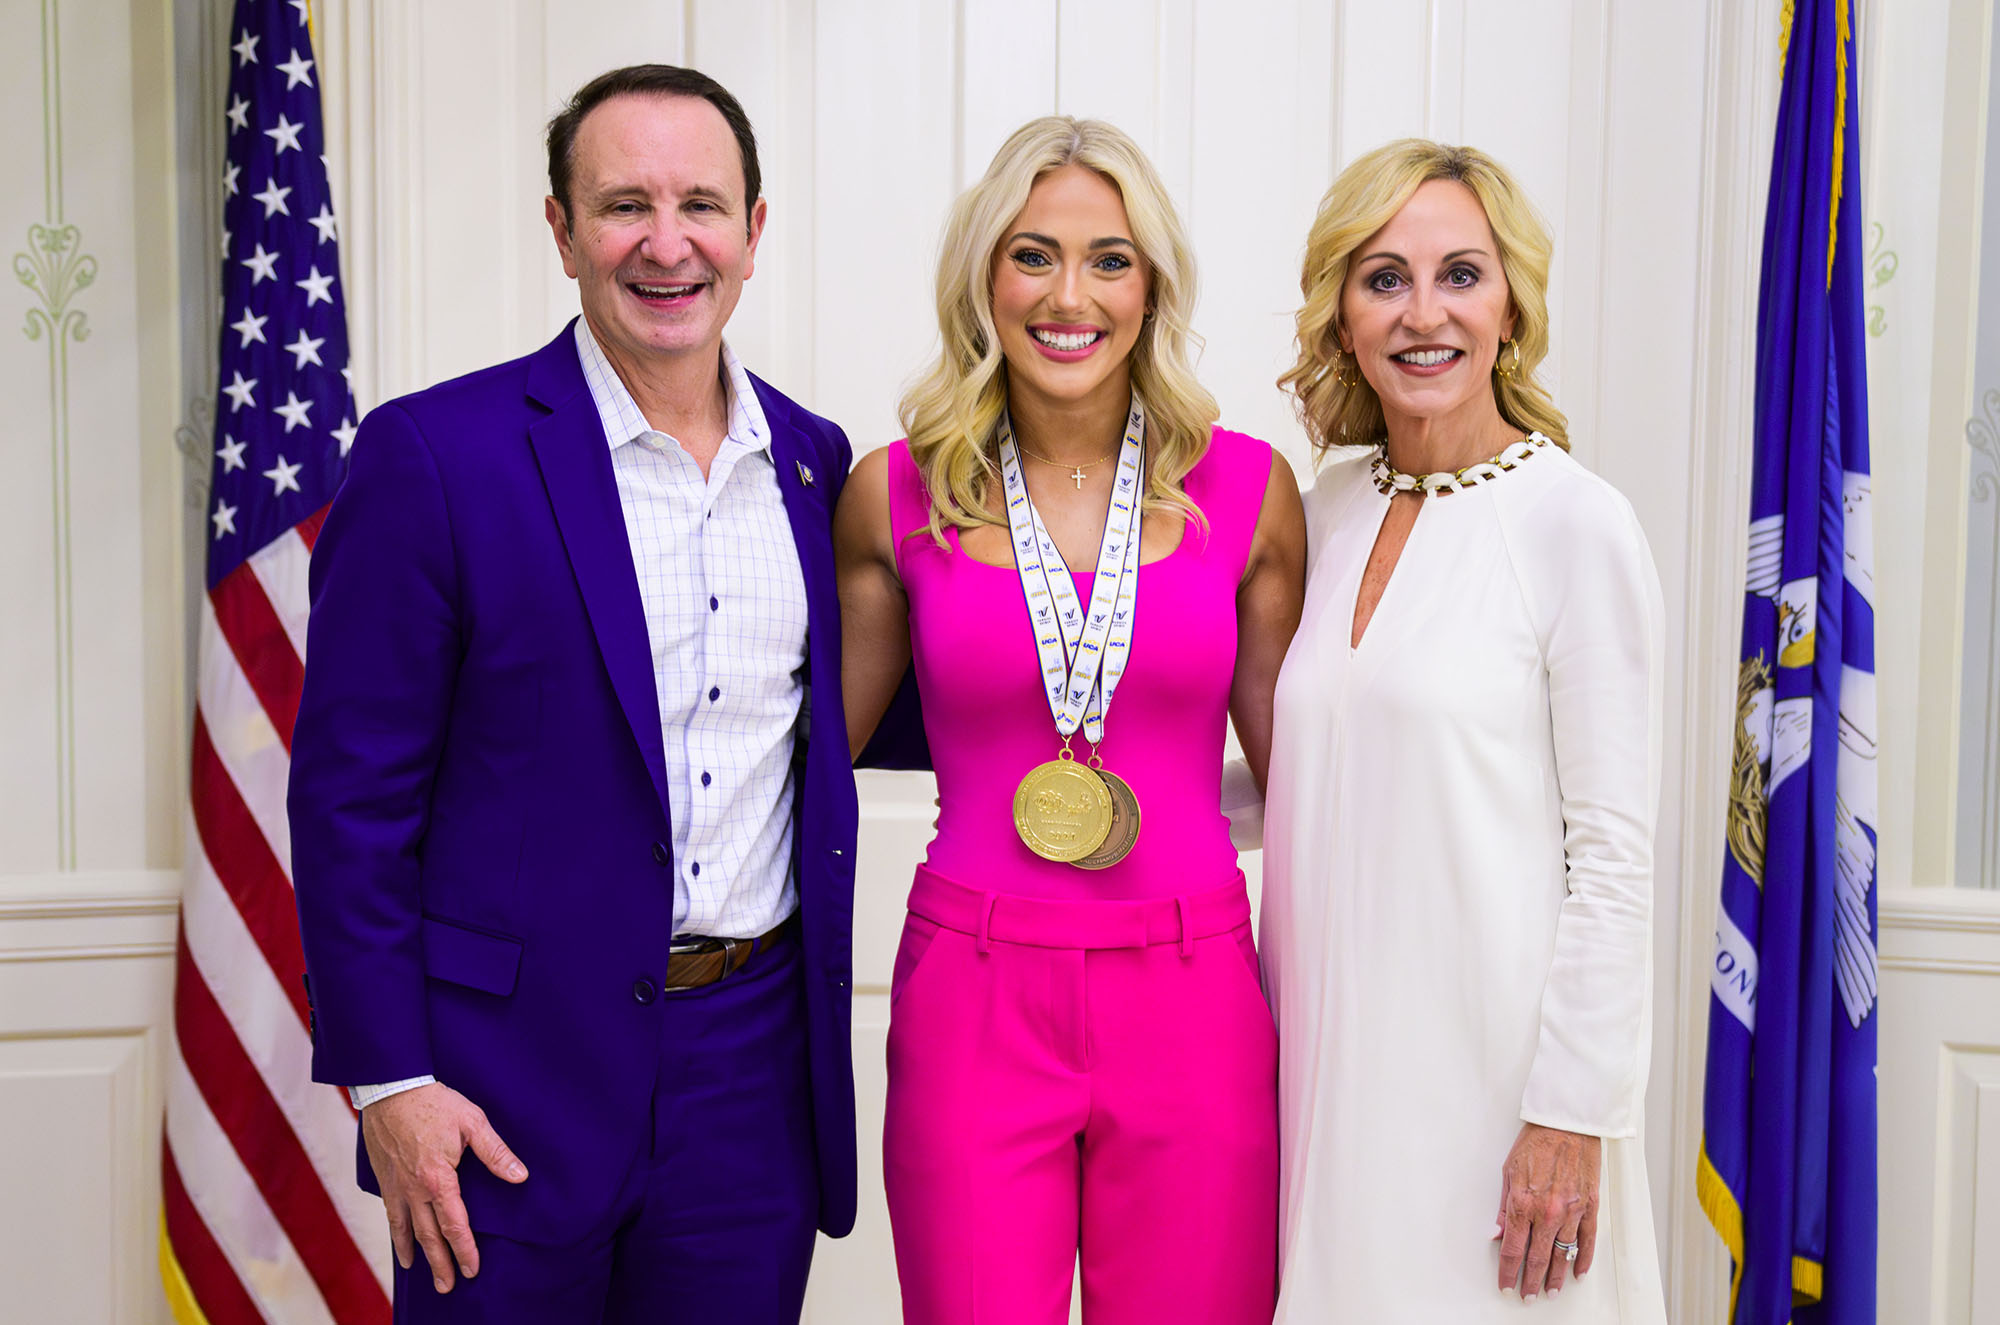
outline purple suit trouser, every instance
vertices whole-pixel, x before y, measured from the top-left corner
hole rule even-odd
[[[819,1193],[807,1076],[802,972],[797,945],[788,943],[734,977],[700,989],[658,995],[660,1079],[678,1084],[653,1096],[650,1150],[636,1157],[606,1220],[576,1244],[546,1246],[478,1232],[478,1212],[472,1214],[482,1266],[476,1279],[460,1279],[448,1294],[438,1295],[420,1250],[411,1269],[395,1270],[394,1318],[401,1325],[547,1325],[602,1321],[607,1325],[667,1325],[729,1321],[730,1325],[797,1325],[814,1245]]]

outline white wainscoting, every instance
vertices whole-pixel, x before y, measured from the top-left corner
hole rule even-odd
[[[1880,1112],[1881,1320],[1939,1325],[1992,1325],[2000,1320],[2000,906],[1991,894],[1973,890],[1933,888],[1894,891],[1881,897]]]
[[[160,1074],[168,1016],[187,747],[183,713],[182,475],[173,435],[180,418],[172,7],[159,1],[13,0],[0,12],[0,261],[11,274],[0,290],[0,710],[0,1317],[9,1321],[155,1323],[165,1319],[155,1262],[159,1215]]]
[[[11,1321],[155,1325],[167,1319],[156,1266],[159,1221],[160,1103],[180,879],[174,870],[125,873],[0,878],[0,1286],[0,1315]]]

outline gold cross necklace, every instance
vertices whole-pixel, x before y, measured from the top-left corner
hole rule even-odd
[[[1070,470],[1069,476],[1079,491],[1086,477],[1085,470],[1117,457],[1118,452],[1091,461],[1072,464],[1051,460],[1027,448],[1016,438],[1015,445],[1022,453],[1039,462],[1056,468]]]

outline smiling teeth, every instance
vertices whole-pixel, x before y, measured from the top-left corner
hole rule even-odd
[[[667,297],[677,297],[690,293],[699,288],[699,284],[677,285],[650,285],[642,283],[635,283],[636,290],[643,295]]]
[[[1426,350],[1407,352],[1393,356],[1399,361],[1418,366],[1433,366],[1458,358],[1461,352],[1454,350]]]
[[[1071,351],[1083,349],[1099,340],[1103,333],[1096,331],[1077,333],[1057,333],[1040,330],[1033,330],[1032,334],[1041,344],[1063,351]]]

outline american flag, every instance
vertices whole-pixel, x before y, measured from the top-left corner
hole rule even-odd
[[[381,1206],[354,1185],[355,1117],[340,1089],[311,1083],[309,1020],[292,886],[285,796],[306,639],[308,557],[356,429],[337,241],[326,166],[309,0],[237,0],[232,25],[226,159],[219,390],[208,512],[206,593],[200,605],[197,703],[192,732],[191,820],[174,996],[174,1049],[167,1076],[161,1264],[167,1297],[181,1325],[383,1322],[389,1318],[387,1234]]]

